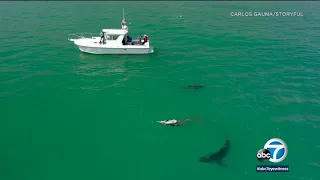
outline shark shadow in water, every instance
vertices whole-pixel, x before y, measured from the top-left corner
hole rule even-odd
[[[230,149],[230,140],[229,142],[228,138],[226,134],[226,139],[224,144],[222,148],[218,151],[209,155],[201,157],[199,160],[200,162],[209,163],[217,163],[218,165],[226,167],[226,166],[222,161],[226,156],[228,153]]]
[[[201,88],[204,88],[206,86],[202,85],[187,85],[189,86],[185,86],[184,89],[193,89],[195,91]]]

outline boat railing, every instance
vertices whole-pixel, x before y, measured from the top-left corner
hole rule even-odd
[[[92,33],[85,32],[81,33],[75,33],[69,34],[68,39],[69,41],[73,41],[79,39],[89,39],[87,38],[92,39],[95,37],[100,37],[100,34],[98,33]]]

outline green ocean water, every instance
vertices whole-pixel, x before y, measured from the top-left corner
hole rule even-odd
[[[0,180],[140,180],[215,179],[228,180],[241,179],[252,180],[272,178],[286,180],[320,180],[320,132],[320,62],[320,38],[319,34],[320,6],[319,2],[0,2]],[[122,18],[122,8],[125,8],[130,33],[133,37],[147,33],[156,53],[148,55],[93,55],[81,53],[76,46],[67,40],[68,34],[78,32],[98,32],[103,28],[119,28]],[[288,146],[288,156],[280,165],[290,165],[290,173],[256,173],[256,165],[261,165],[256,158],[257,151],[262,148],[266,141],[274,137],[282,138]],[[200,157],[216,151],[223,145],[226,132],[231,142],[231,149],[224,161],[228,168],[212,164],[205,164],[198,161]],[[294,11],[303,13],[304,17],[231,17],[230,12],[255,12]],[[201,122],[191,121],[187,126],[174,128],[162,126],[154,121],[176,118],[180,119],[193,116],[203,117]],[[203,84],[205,88],[196,91],[180,88],[190,84]]]

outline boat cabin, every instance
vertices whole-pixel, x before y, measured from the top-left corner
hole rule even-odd
[[[143,43],[142,39],[140,36],[135,40],[131,39],[133,38],[128,35],[128,30],[127,26],[123,26],[123,28],[121,29],[103,29],[102,31],[104,34],[105,42],[106,40],[108,44],[111,45],[113,44],[118,45],[121,43],[123,45],[142,45]]]

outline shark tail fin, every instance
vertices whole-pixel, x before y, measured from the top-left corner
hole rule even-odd
[[[223,167],[227,168],[226,164],[224,162],[220,161],[216,162],[219,163],[217,164]]]

